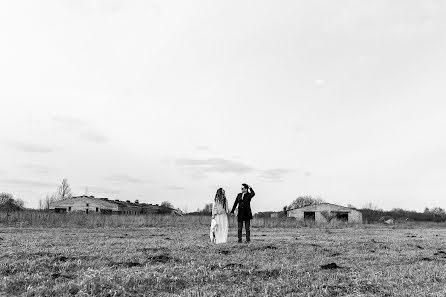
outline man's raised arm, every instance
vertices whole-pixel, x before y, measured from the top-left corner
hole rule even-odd
[[[250,196],[251,198],[255,196],[255,193],[252,187],[249,187],[250,192]]]

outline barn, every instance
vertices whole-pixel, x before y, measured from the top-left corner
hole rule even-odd
[[[287,213],[287,217],[294,217],[299,220],[305,221],[322,223],[326,223],[334,221],[338,221],[352,223],[362,223],[362,213],[355,209],[337,205],[328,203],[321,203],[288,210]]]
[[[49,208],[57,213],[84,212],[88,214],[90,213],[111,214],[132,214],[130,215],[145,214],[170,213],[176,213],[177,210],[172,209],[156,205],[141,203],[136,199],[134,203],[129,200],[123,201],[117,199],[115,200],[111,200],[107,198],[96,198],[93,196],[78,196],[67,199],[51,202]]]

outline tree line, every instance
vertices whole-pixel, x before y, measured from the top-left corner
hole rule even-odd
[[[391,218],[395,220],[407,221],[432,222],[446,222],[446,210],[440,207],[428,208],[426,207],[423,212],[419,212],[407,210],[400,208],[395,208],[389,211],[385,211],[378,208],[375,204],[368,202],[361,208],[357,208],[349,203],[347,207],[358,210],[362,213],[364,223],[374,223],[378,222],[384,218]],[[299,196],[288,205],[283,206],[282,211],[277,212],[273,211],[260,212],[254,215],[259,218],[263,217],[267,218],[271,217],[271,214],[277,214],[277,217],[287,217],[287,211],[297,208],[318,204],[325,203],[323,199],[319,197],[305,196]]]

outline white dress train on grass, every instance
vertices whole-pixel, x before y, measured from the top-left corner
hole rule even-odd
[[[228,236],[228,221],[227,212],[228,206],[226,202],[225,209],[221,203],[215,202],[212,211],[212,215],[216,217],[212,220],[211,225],[210,236],[211,242],[217,243],[226,243]]]

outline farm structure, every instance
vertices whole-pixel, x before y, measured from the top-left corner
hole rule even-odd
[[[312,221],[320,223],[327,223],[333,221],[340,221],[352,223],[362,223],[362,213],[356,209],[350,208],[328,203],[323,203],[319,204],[315,204],[293,209],[287,211],[287,217],[294,217],[299,220],[308,221]]]
[[[133,203],[129,200],[125,201],[117,200],[111,200],[107,198],[96,198],[93,196],[78,196],[71,198],[53,202],[50,205],[49,209],[54,211],[57,213],[82,212],[88,213],[114,214],[129,214],[133,215],[144,214],[156,214],[163,213],[180,214],[178,210],[156,205],[141,203],[137,199]]]

